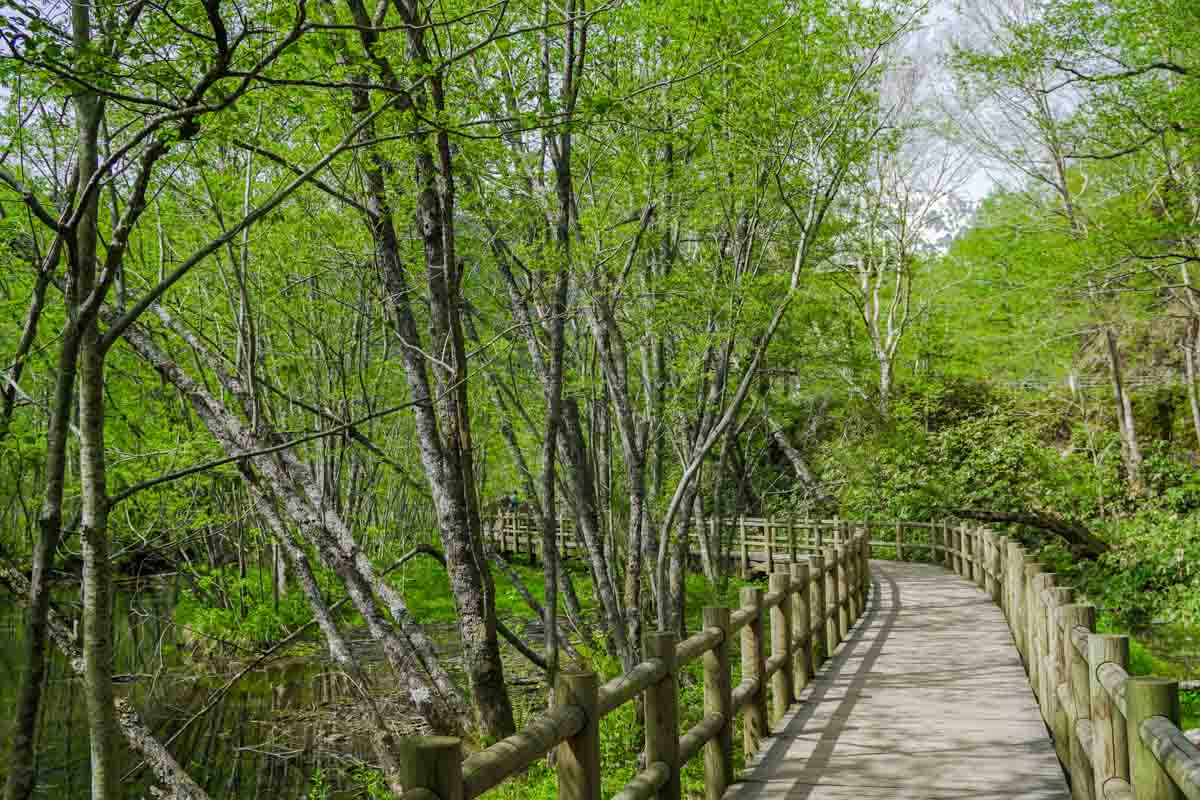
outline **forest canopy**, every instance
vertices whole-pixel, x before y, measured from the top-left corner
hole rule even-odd
[[[1200,7],[1190,0],[971,0],[952,10],[906,0],[498,0],[263,0],[97,3],[5,3],[0,18],[0,582],[23,611],[13,625],[21,651],[3,693],[7,800],[37,795],[49,666],[62,659],[78,674],[92,798],[117,798],[134,762],[177,798],[219,797],[119,687],[118,611],[149,575],[174,575],[166,623],[185,631],[189,649],[241,665],[307,640],[327,667],[348,677],[380,792],[399,794],[392,702],[419,728],[486,743],[513,733],[524,711],[514,675],[531,670],[542,689],[569,663],[639,664],[645,632],[686,630],[697,592],[729,592],[733,520],[740,516],[984,521],[1004,526],[1104,598],[1118,626],[1155,618],[1200,625],[1200,398],[1200,298],[1193,284],[1200,244]],[[487,526],[502,511],[529,517],[543,558],[517,566],[491,546]],[[452,621],[459,653],[449,659],[430,630]],[[578,545],[570,564],[559,551],[557,531],[568,524]],[[514,618],[540,619],[531,635]]]

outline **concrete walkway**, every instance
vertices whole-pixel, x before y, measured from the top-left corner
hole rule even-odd
[[[940,567],[930,565],[874,561],[872,597],[863,619],[804,693],[804,701],[774,727],[780,733],[763,742],[760,753],[725,797],[735,800],[850,800],[854,798],[898,798],[923,800],[1035,798],[1041,800],[1069,798],[1069,792],[1001,611],[977,587]]]

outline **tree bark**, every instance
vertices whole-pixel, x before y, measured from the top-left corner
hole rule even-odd
[[[68,320],[60,345],[47,433],[45,492],[38,525],[39,534],[35,545],[31,578],[27,588],[27,610],[23,645],[24,669],[21,674],[8,759],[10,767],[4,789],[4,800],[26,800],[31,797],[34,787],[36,761],[34,751],[42,695],[46,677],[46,651],[50,602],[49,575],[62,530],[67,438],[72,414],[74,388],[80,341],[79,331]],[[73,280],[66,291],[73,292]]]
[[[416,711],[439,733],[462,733],[466,727],[455,684],[440,663],[434,649],[394,588],[377,577],[371,564],[344,523],[324,497],[307,467],[292,454],[283,453],[250,457],[267,480],[286,513],[317,548],[324,563],[340,577],[373,638],[380,642],[397,677],[401,679]],[[126,329],[125,338],[134,351],[184,394],[199,418],[230,455],[264,449],[262,438],[273,435],[265,424],[260,432],[248,432],[228,409],[188,375],[136,324]],[[172,329],[202,356],[206,351],[202,343],[174,325]],[[217,372],[227,390],[236,397],[237,387],[225,373]],[[378,597],[386,606],[399,629],[398,632],[379,607]],[[163,310],[157,309],[163,320],[171,320]]]

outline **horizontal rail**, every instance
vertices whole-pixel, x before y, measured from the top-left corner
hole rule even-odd
[[[418,787],[404,792],[400,800],[439,800],[441,799],[428,788]]]
[[[763,683],[756,678],[745,678],[733,689],[732,696],[732,707],[736,710],[741,710],[752,697],[759,691]]]
[[[1123,718],[1128,716],[1125,694],[1125,683],[1130,676],[1126,669],[1116,663],[1106,662],[1095,668],[1096,676],[1104,690],[1120,712]]]
[[[792,654],[777,654],[766,661],[764,674],[767,679],[772,677],[786,664],[793,658]]]
[[[726,722],[725,716],[714,712],[705,715],[703,719],[679,739],[679,765],[685,764],[698,754],[705,744],[715,739]]]
[[[1135,800],[1132,787],[1126,779],[1115,777],[1105,781],[1103,785],[1103,790],[1104,800]]]
[[[740,608],[734,611],[730,618],[730,626],[731,632],[737,632],[751,621],[757,618],[759,613],[757,608]]]
[[[518,732],[467,758],[462,767],[462,781],[465,800],[470,800],[493,788],[509,777],[524,771],[560,743],[583,728],[587,720],[585,712],[577,706],[569,705],[554,708],[529,722]]]
[[[609,681],[600,688],[598,694],[598,713],[602,717],[633,699],[649,687],[659,682],[667,673],[667,665],[659,659],[652,659],[639,664],[628,672]]]
[[[679,644],[676,651],[676,664],[681,667],[694,661],[720,644],[725,639],[725,632],[718,628],[707,628],[690,637]]]
[[[1200,800],[1200,753],[1197,749],[1171,720],[1161,716],[1152,716],[1142,722],[1139,728],[1139,734],[1142,741],[1151,751],[1175,784],[1188,800]]]
[[[669,766],[662,762],[655,762],[639,773],[619,792],[614,796],[613,800],[648,800],[654,797],[661,788],[668,783],[672,774]]]

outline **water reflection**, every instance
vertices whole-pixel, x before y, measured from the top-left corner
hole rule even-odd
[[[122,676],[116,690],[130,697],[160,741],[181,732],[168,749],[213,798],[299,798],[307,796],[318,768],[332,787],[331,797],[349,796],[353,787],[349,774],[355,757],[370,758],[366,745],[338,732],[337,709],[350,703],[351,694],[345,678],[317,658],[287,658],[245,675],[213,708],[184,729],[185,722],[202,710],[228,677],[194,654],[195,645],[187,633],[171,623],[177,587],[168,581],[125,587],[115,598],[114,672]],[[81,687],[60,653],[52,649],[37,748],[38,797],[70,799],[89,797],[87,724]],[[0,742],[8,741],[22,664],[23,612],[10,597],[0,595],[0,714]],[[150,776],[123,750],[126,798],[149,797]],[[67,593],[55,598],[68,605],[76,599]],[[8,765],[0,764],[0,781]]]

